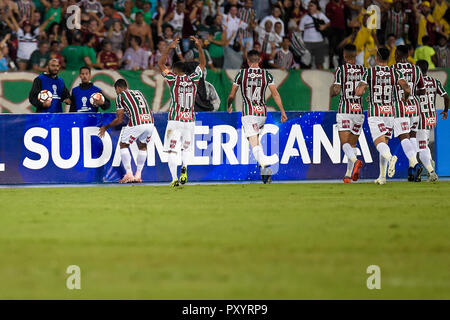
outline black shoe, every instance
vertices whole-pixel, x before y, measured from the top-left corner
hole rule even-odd
[[[265,183],[266,177],[264,173],[264,169],[259,165],[258,165],[260,172],[262,182]]]
[[[421,182],[421,176],[424,169],[423,165],[419,163],[418,162],[414,168],[414,181],[417,182]]]
[[[414,180],[414,168],[410,167],[408,169],[408,180],[409,182],[413,182]]]
[[[263,181],[264,184],[271,183],[272,180],[271,179],[272,172],[270,168],[265,168],[263,169],[264,173],[264,177],[265,177]]]
[[[179,180],[180,184],[184,185],[187,181],[187,168],[184,166],[183,166],[180,171],[180,178]]]

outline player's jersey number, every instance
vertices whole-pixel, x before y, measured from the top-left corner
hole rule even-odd
[[[250,86],[246,88],[246,95],[249,101],[250,100],[252,102],[259,102],[261,99],[261,87],[256,87]]]
[[[433,94],[429,94],[425,95],[422,95],[420,98],[420,103],[421,111],[424,113],[426,113],[430,111],[434,112],[435,110],[435,95]]]
[[[379,85],[376,85],[372,88],[374,88],[373,101],[378,104],[388,104],[392,103],[392,86],[387,85],[383,86]]]

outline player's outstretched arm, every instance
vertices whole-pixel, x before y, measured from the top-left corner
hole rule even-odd
[[[235,84],[233,84],[233,85],[227,100],[227,110],[230,114],[233,110],[232,109],[232,103],[235,98],[237,90],[240,87]]]
[[[199,54],[199,65],[203,72],[205,70],[206,64],[206,58],[203,49],[201,40],[193,36],[190,37],[190,38],[195,44],[198,50]]]
[[[444,119],[444,120],[448,118],[448,112],[450,100],[447,93],[443,97],[444,101],[444,105],[445,105],[444,109],[440,114],[442,115],[442,119]]]
[[[124,114],[124,109],[118,109],[116,112],[116,118],[107,125],[105,126],[100,127],[98,135],[101,138],[103,138],[106,131],[107,130],[112,127],[117,126],[123,122]]]
[[[367,89],[368,85],[366,83],[362,82],[361,81],[355,90],[355,94],[358,96],[362,96]]]
[[[402,79],[401,78],[398,82],[399,86],[400,85],[404,92],[403,98],[403,101],[407,101],[408,100],[411,93],[411,89],[410,89],[409,85],[406,80]]]
[[[281,97],[275,85],[269,85],[269,88],[272,94],[272,96],[275,102],[280,110],[281,114],[281,122],[283,123],[287,121],[287,117],[283,106]]]
[[[330,88],[330,96],[333,97],[338,95],[341,89],[341,85],[335,84],[333,84]]]
[[[179,36],[177,36],[167,47],[163,53],[162,57],[159,59],[158,63],[159,69],[160,67],[161,72],[166,73],[170,72],[170,71],[166,66],[165,64],[167,60],[170,50],[175,48],[178,44],[180,39],[179,40]]]

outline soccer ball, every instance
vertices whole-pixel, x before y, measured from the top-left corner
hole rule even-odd
[[[100,101],[104,102],[105,100],[104,96],[99,92],[98,92],[91,94],[90,101],[91,105],[95,105],[94,99],[100,100]]]
[[[42,90],[38,95],[38,100],[42,103],[43,103],[49,100],[51,101],[52,99],[52,93],[50,91],[46,90]]]

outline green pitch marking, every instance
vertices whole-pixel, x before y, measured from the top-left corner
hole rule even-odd
[[[27,299],[259,299],[450,299],[450,182],[432,184],[424,183],[391,183],[384,186],[369,184],[297,184],[185,186],[180,191],[162,187],[139,186],[127,188],[88,188],[6,189],[0,191],[0,299]],[[378,265],[381,271],[381,290],[369,290],[365,284],[369,276],[366,272],[369,265]],[[79,266],[81,290],[66,288],[67,268],[72,265]]]

